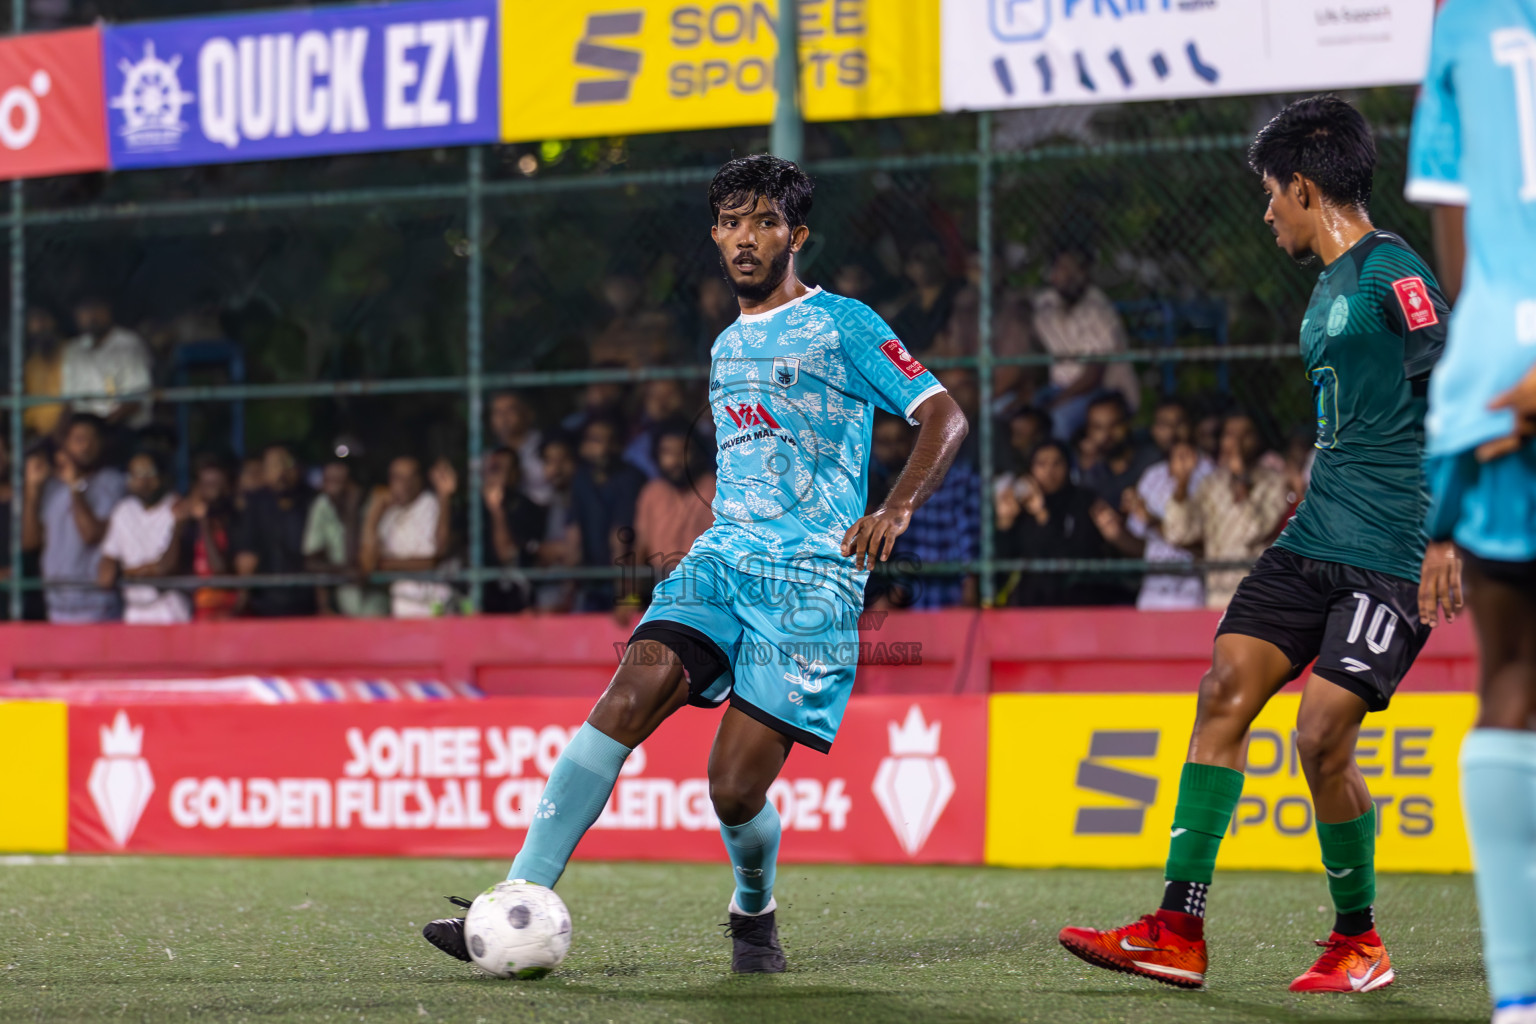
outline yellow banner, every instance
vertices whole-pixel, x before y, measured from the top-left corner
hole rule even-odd
[[[501,0],[502,136],[507,141],[600,136],[769,123],[775,110],[776,0]],[[940,109],[939,0],[798,0],[803,110],[809,120],[838,120],[938,113]]]
[[[62,853],[66,845],[68,795],[67,706],[61,702],[0,702],[0,852]]]
[[[1195,710],[1194,696],[1092,695],[999,695],[991,698],[986,862],[1023,867],[1161,867],[1165,861],[1178,784]],[[1461,741],[1476,717],[1476,697],[1467,694],[1401,695],[1386,712],[1367,716],[1356,755],[1378,809],[1377,867],[1386,870],[1448,872],[1472,869],[1462,818],[1457,765]],[[1244,792],[1221,850],[1217,868],[1315,870],[1320,865],[1312,804],[1296,752],[1295,725],[1300,696],[1283,695],[1272,700],[1252,729]]]

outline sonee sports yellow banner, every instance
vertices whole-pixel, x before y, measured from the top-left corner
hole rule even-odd
[[[986,862],[1021,867],[1162,867],[1195,708],[1194,695],[999,695],[991,699]],[[1366,717],[1356,755],[1378,810],[1377,867],[1386,870],[1448,872],[1472,869],[1462,818],[1457,764],[1461,741],[1476,717],[1476,698],[1470,694],[1401,695],[1387,711]],[[1296,750],[1295,725],[1300,696],[1281,696],[1272,700],[1252,729],[1244,791],[1219,857],[1218,868],[1316,870],[1320,863],[1313,808]]]
[[[501,0],[502,136],[507,141],[598,136],[769,123],[774,115],[778,0]],[[810,120],[838,120],[938,113],[940,107],[939,0],[798,0],[803,111]]]

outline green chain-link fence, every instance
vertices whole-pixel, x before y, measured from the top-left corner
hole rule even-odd
[[[722,158],[764,148],[761,129],[127,173],[12,184],[1,226],[10,234],[8,397],[13,523],[20,522],[24,408],[60,400],[23,394],[27,306],[63,308],[84,293],[103,294],[155,347],[161,366],[157,422],[169,446],[190,451],[290,442],[312,460],[346,439],[369,455],[457,455],[464,495],[477,496],[486,397],[499,389],[521,388],[546,425],[568,413],[589,383],[680,376],[701,408],[709,339],[721,326],[718,258],[708,238],[704,187]],[[1052,362],[1039,348],[998,337],[1007,310],[1040,285],[1048,253],[1067,240],[1097,253],[1096,280],[1119,305],[1133,339],[1127,355],[1143,394],[1141,421],[1161,393],[1253,411],[1272,446],[1309,423],[1312,397],[1295,354],[1295,331],[1316,271],[1291,265],[1262,223],[1263,193],[1244,159],[1248,142],[1282,96],[811,126],[806,159],[818,189],[802,276],[835,289],[856,283],[879,309],[903,293],[903,265],[916,250],[936,252],[965,295],[930,366],[972,374],[983,404],[999,377],[1029,381]],[[1375,220],[1427,252],[1426,217],[1400,199],[1411,92],[1385,88],[1355,95],[1379,133]],[[922,567],[977,572],[987,601],[999,571],[1136,571],[1143,563],[998,562],[991,527],[992,476],[1013,458],[993,416],[977,416],[975,452],[983,480],[981,559],[965,566]],[[460,567],[445,573],[472,594],[504,570],[484,568],[482,503],[467,500]],[[20,530],[11,531],[10,614],[38,584],[21,570]],[[223,342],[244,364],[198,364],[186,356],[200,342]],[[599,568],[522,571],[529,578],[612,574]],[[280,582],[311,586],[335,580],[304,574]]]

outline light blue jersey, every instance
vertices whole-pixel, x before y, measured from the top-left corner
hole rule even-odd
[[[1467,259],[1463,289],[1453,313],[1446,353],[1432,377],[1426,448],[1431,456],[1461,453],[1514,430],[1512,413],[1487,410],[1493,398],[1514,385],[1536,360],[1536,0],[1447,0],[1436,19],[1429,70],[1414,117],[1406,195],[1418,202],[1467,206]]]
[[[878,407],[909,418],[921,402],[945,389],[903,346],[883,320],[863,303],[816,289],[768,313],[741,316],[718,337],[711,351],[710,404],[716,426],[718,451],[714,525],[695,541],[691,550],[746,574],[802,583],[835,583],[853,600],[860,600],[867,572],[855,572],[852,559],[840,553],[845,533],[864,513],[874,408]]]
[[[720,335],[712,350],[710,397],[718,443],[715,524],[697,539],[675,570],[658,585],[641,624],[666,623],[717,647],[729,668],[704,689],[690,692],[690,703],[712,707],[725,702],[819,752],[830,750],[852,690],[860,654],[858,624],[867,572],[858,572],[840,550],[845,533],[864,513],[874,408],[907,416],[943,387],[905,348],[879,316],[862,303],[817,289],[766,314],[743,315]]]

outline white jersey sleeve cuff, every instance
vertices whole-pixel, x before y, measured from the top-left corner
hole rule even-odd
[[[1412,202],[1445,205],[1467,206],[1470,196],[1468,188],[1460,183],[1424,178],[1410,179],[1405,188],[1405,197]]]
[[[909,402],[904,411],[904,415],[910,424],[917,425],[917,421],[912,418],[913,411],[929,398],[938,393],[944,393],[948,390],[941,384],[935,383]]]

